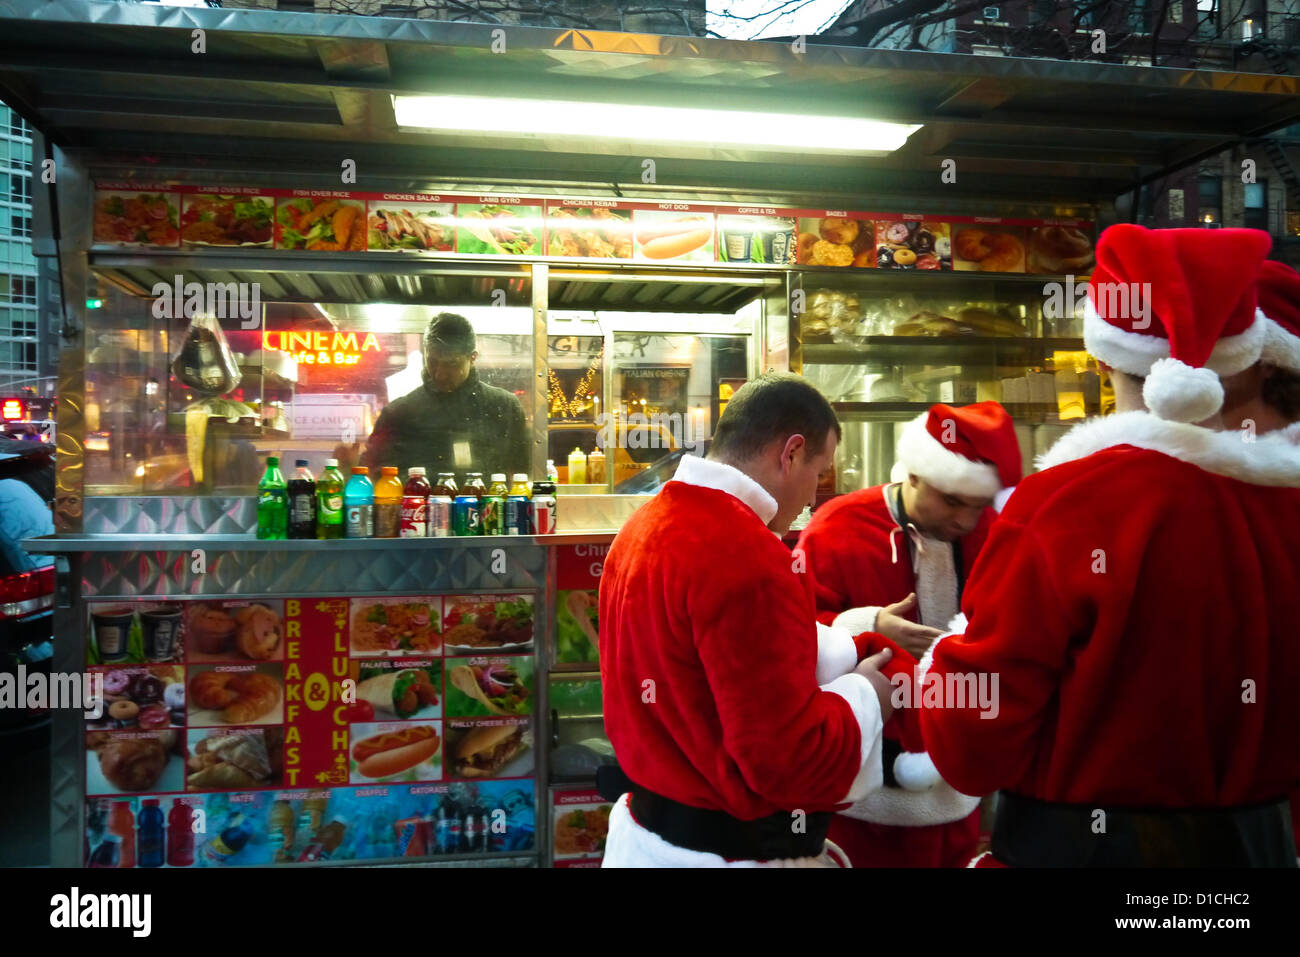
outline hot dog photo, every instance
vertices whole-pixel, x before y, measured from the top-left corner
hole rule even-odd
[[[636,257],[661,261],[713,262],[714,257],[715,216],[710,213],[671,212],[656,210],[639,210],[634,213],[634,230]]]
[[[442,745],[441,722],[437,721],[358,723],[349,726],[350,779],[352,783],[435,781],[442,778]]]

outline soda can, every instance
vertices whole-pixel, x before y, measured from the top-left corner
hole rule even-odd
[[[557,502],[555,494],[555,488],[553,484],[540,482],[533,485],[532,506],[534,535],[555,534],[557,525]]]
[[[453,518],[453,535],[460,536],[479,535],[483,534],[479,500],[475,494],[457,496],[454,501]]]
[[[530,500],[524,496],[509,496],[506,500],[506,510],[505,535],[529,535],[534,534],[531,528],[531,515]]]
[[[430,496],[428,500],[428,536],[433,537],[447,537],[453,535],[453,499],[449,496]]]
[[[487,535],[501,535],[506,533],[505,526],[505,497],[490,494],[483,497],[481,505],[481,533]]]

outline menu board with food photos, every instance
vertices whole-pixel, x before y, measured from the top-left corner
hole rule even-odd
[[[558,664],[593,664],[599,662],[598,619],[598,593],[604,558],[610,547],[608,543],[555,546],[557,584],[555,645],[551,659]]]
[[[455,854],[535,852],[535,679],[534,594],[487,595],[461,594],[354,598],[190,599],[91,603],[89,610],[88,668],[103,676],[104,702],[86,721],[86,864],[99,867],[228,866],[419,858]]]
[[[614,805],[594,790],[555,789],[552,796],[552,861],[555,868],[592,868],[601,866],[608,833],[609,817]]]
[[[1090,221],[1070,219],[1007,219],[912,212],[875,212],[641,200],[589,196],[463,195],[98,181],[95,194],[93,239],[96,244],[153,248],[255,247],[323,253],[409,253],[447,256],[556,258],[574,260],[728,264],[1004,273],[1084,274],[1091,269],[1095,229]]]

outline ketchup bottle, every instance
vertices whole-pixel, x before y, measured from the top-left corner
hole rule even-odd
[[[174,867],[186,867],[194,864],[194,846],[193,815],[191,807],[180,799],[174,799],[168,818],[167,837],[167,865]]]

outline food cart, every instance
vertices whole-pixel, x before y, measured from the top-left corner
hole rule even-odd
[[[372,863],[590,866],[598,862],[607,805],[592,790],[595,768],[613,758],[602,731],[594,601],[603,556],[620,523],[707,438],[734,389],[763,368],[802,370],[832,397],[848,430],[829,495],[883,480],[892,466],[894,429],[935,401],[1003,400],[1016,418],[1027,462],[1072,420],[1103,410],[1103,386],[1083,348],[1074,290],[1116,197],[1248,136],[1296,121],[1296,80],[1074,63],[459,24],[57,0],[32,11],[0,3],[7,44],[0,96],[32,121],[53,172],[35,191],[65,296],[58,416],[57,536],[31,544],[58,557],[55,671],[102,674],[110,707],[94,720],[65,709],[54,718],[51,838],[55,866],[303,866]],[[559,472],[559,533],[551,536],[258,541],[254,490],[265,458],[351,461],[386,404],[421,387],[421,333],[442,309],[463,313],[478,332],[480,378],[517,396],[528,424],[531,479]],[[662,106],[785,115],[754,141],[609,139],[579,125],[542,130],[470,128],[525,93],[535,105],[576,102],[583,111]],[[839,144],[835,125],[869,118],[905,126],[894,146]],[[185,376],[185,351],[221,343],[217,392]],[[492,98],[452,126],[417,100],[431,95]],[[417,763],[372,760],[400,747]]]

